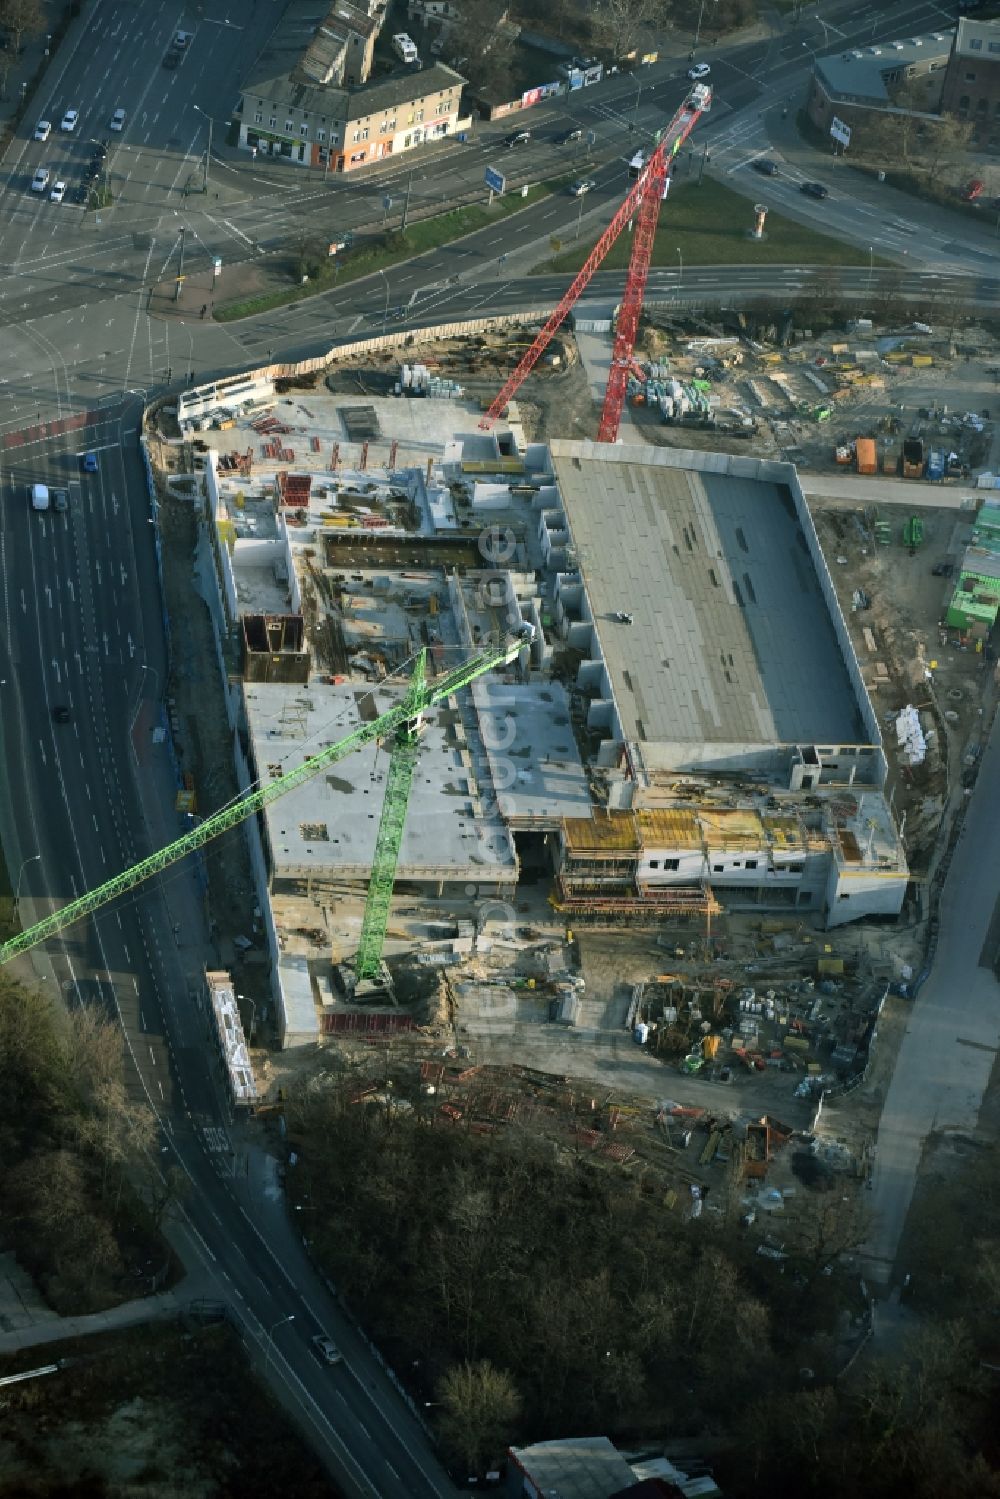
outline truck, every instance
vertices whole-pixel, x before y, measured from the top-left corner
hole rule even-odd
[[[857,474],[872,475],[878,473],[878,464],[876,444],[874,439],[869,437],[857,437],[855,444],[855,462]]]
[[[419,53],[416,45],[407,33],[398,33],[392,36],[392,48],[400,59],[407,64],[412,64],[419,61]]]
[[[923,440],[917,436],[903,440],[903,478],[923,478],[925,464]]]
[[[30,497],[33,510],[41,512],[48,511],[50,507],[50,497],[48,487],[40,483],[35,483],[30,486]]]

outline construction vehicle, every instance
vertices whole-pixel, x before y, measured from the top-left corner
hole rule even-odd
[[[903,529],[903,542],[913,550],[923,542],[923,523],[921,517],[911,516],[905,523]]]
[[[618,311],[615,341],[598,434],[598,442],[616,442],[630,375],[645,383],[645,375],[633,358],[661,201],[665,197],[674,159],[701,116],[711,107],[712,93],[710,86],[696,83],[663,133],[645,165],[637,168],[637,179],[569,288],[480,421],[480,429],[489,430],[504,411],[541,356],[627,224],[634,223],[633,243],[622,301]]]
[[[418,746],[422,714],[488,672],[512,663],[534,639],[534,627],[527,623],[432,683],[426,682],[426,649],[417,654],[403,702],[266,784],[248,791],[176,841],[42,919],[0,946],[0,966],[74,924],[249,818],[365,744],[375,742],[391,745],[384,798],[355,968],[357,981],[375,981],[380,975],[382,952]]]

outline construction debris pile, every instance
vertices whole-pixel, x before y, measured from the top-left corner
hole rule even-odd
[[[800,1075],[792,1089],[797,1097],[811,1097],[859,1071],[864,1063],[867,1040],[885,985],[860,984],[845,973],[843,959],[826,957],[817,961],[817,977],[787,977],[777,968],[772,975],[754,975],[757,986],[738,986],[730,979],[708,974],[702,982],[692,976],[661,975],[634,988],[626,1022],[637,1044],[644,1046],[688,1076],[701,1075],[715,1082],[732,1083],[742,1076],[772,1070]]]

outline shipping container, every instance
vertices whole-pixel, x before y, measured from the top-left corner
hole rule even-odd
[[[878,470],[877,452],[875,440],[868,437],[858,437],[855,444],[855,456],[857,473],[868,475],[876,474]]]

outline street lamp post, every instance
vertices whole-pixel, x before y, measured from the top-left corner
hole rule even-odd
[[[382,325],[382,333],[383,337],[386,335],[390,289],[388,279],[385,271],[380,268],[379,273],[383,278],[385,285],[385,296]]]
[[[267,1342],[265,1364],[265,1373],[269,1365],[270,1356],[273,1349],[273,1345],[274,1333],[280,1326],[295,1320],[295,1314],[290,1314],[278,1320],[270,1329]]]
[[[680,247],[676,247],[676,252],[679,261],[678,284],[678,289],[680,289],[683,273],[683,262],[682,253]]]
[[[198,105],[192,105],[193,109],[208,120],[208,143],[204,161],[203,190],[207,195],[209,180],[209,166],[212,147],[214,118]]]
[[[15,916],[19,908],[19,904],[21,889],[21,884],[25,869],[33,862],[37,862],[41,860],[41,854],[37,853],[23,861],[19,871],[14,900],[13,905],[13,911]]]
[[[869,250],[870,262],[869,267],[868,288],[867,288],[869,296],[871,295],[873,278],[873,246],[870,246]]]

